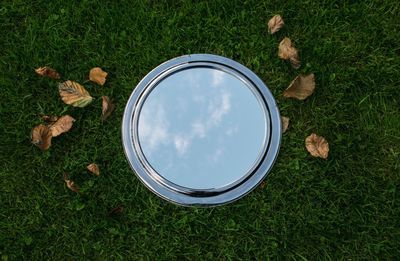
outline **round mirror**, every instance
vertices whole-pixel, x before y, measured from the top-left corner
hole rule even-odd
[[[231,185],[244,177],[259,160],[265,147],[266,130],[266,112],[256,93],[247,82],[228,72],[217,69],[200,66],[184,69],[167,76],[157,84],[144,100],[139,117],[138,128],[138,142],[145,158],[149,164],[161,177],[177,185],[193,189],[216,189]]]
[[[278,109],[271,94],[263,82],[247,68],[229,59],[214,55],[200,54],[179,57],[162,64],[147,75],[136,87],[127,104],[124,115],[122,129],[124,149],[129,162],[140,180],[156,194],[172,202],[183,205],[215,205],[222,204],[238,199],[253,189],[267,175],[278,153],[281,135],[281,125]]]

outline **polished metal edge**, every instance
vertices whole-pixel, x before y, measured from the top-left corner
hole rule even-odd
[[[244,196],[254,189],[268,174],[274,163],[278,154],[281,140],[281,122],[278,108],[272,94],[260,78],[254,73],[246,67],[230,59],[216,55],[206,54],[196,54],[181,56],[165,62],[154,69],[141,80],[132,93],[125,108],[122,124],[122,139],[125,154],[131,167],[142,182],[153,192],[162,198],[179,205],[188,206],[212,206],[224,204],[234,201]],[[233,69],[243,75],[252,82],[259,92],[264,100],[270,116],[270,126],[271,132],[267,150],[261,163],[259,163],[258,167],[245,181],[225,192],[216,194],[212,193],[203,197],[195,196],[185,193],[172,189],[149,174],[141,159],[137,157],[137,152],[134,146],[135,142],[134,138],[132,134],[135,130],[134,112],[138,109],[138,102],[150,84],[160,76],[164,72],[181,65],[181,66],[200,62],[220,64]]]

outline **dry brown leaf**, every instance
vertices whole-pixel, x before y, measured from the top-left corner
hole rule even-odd
[[[49,67],[40,67],[36,69],[35,70],[35,71],[38,75],[48,77],[52,79],[60,79],[60,77],[59,73],[55,70]]]
[[[64,180],[68,188],[72,191],[76,193],[78,193],[79,192],[79,188],[73,181],[68,179],[68,177],[66,173],[64,173]]]
[[[61,116],[57,121],[49,126],[50,129],[53,137],[55,137],[63,133],[68,132],[71,128],[75,119],[72,117],[68,115],[64,115],[66,116]]]
[[[282,59],[286,60],[293,56],[296,51],[296,49],[292,47],[292,43],[290,39],[287,37],[285,37],[280,43],[279,45],[278,56]]]
[[[31,142],[42,150],[46,150],[51,146],[51,142],[52,136],[50,129],[45,125],[41,124],[39,125],[34,127],[31,133]]]
[[[102,120],[104,120],[108,118],[111,114],[115,108],[115,105],[113,104],[108,96],[102,96]]]
[[[43,118],[41,119],[48,123],[52,123],[56,122],[59,118],[58,116],[48,115],[44,115],[40,117]]]
[[[291,64],[294,69],[296,69],[300,68],[301,64],[301,63],[299,59],[298,55],[291,57],[290,60]]]
[[[314,92],[315,88],[315,77],[313,73],[310,74],[306,76],[300,75],[299,75],[292,81],[287,89],[283,92],[283,96],[286,97],[291,98],[295,98],[301,100],[303,100],[310,96]]]
[[[297,49],[292,45],[292,41],[287,37],[286,37],[280,42],[279,47],[278,56],[282,59],[287,60],[289,59],[293,68],[297,69],[300,67],[301,63],[299,59],[299,57]]]
[[[93,99],[88,92],[83,86],[78,83],[73,81],[68,80],[64,82],[59,84],[59,92],[62,99],[64,103],[71,105],[75,107],[84,107],[89,104],[92,100]]]
[[[88,165],[87,168],[88,170],[97,176],[101,175],[100,174],[100,171],[98,165],[94,163],[92,163]]]
[[[118,205],[118,206],[110,210],[108,214],[110,216],[117,216],[121,215],[124,210],[124,209],[123,205]]]
[[[268,29],[270,34],[273,34],[278,31],[284,26],[284,22],[281,16],[279,15],[275,15],[269,20],[268,25]]]
[[[315,157],[319,157],[325,159],[327,159],[329,151],[329,145],[325,138],[321,136],[319,136],[314,133],[311,134],[311,135],[306,138],[305,142],[306,148],[311,155]]]
[[[91,81],[103,86],[106,81],[106,76],[107,78],[108,73],[104,71],[99,67],[95,67],[90,70],[89,77],[90,81]]]
[[[289,126],[289,118],[284,116],[281,116],[282,128],[282,133],[285,133],[287,130]]]

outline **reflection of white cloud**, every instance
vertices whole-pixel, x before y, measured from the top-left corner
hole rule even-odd
[[[224,115],[226,115],[229,111],[231,107],[230,98],[230,97],[229,93],[224,92],[222,95],[220,104],[216,106],[214,105],[212,105],[209,107],[211,111],[211,123],[215,125],[219,123]]]
[[[224,128],[226,135],[233,135],[234,130],[226,130],[227,126],[219,126],[224,117],[229,114],[231,107],[231,94],[228,89],[222,87],[208,93],[195,96],[192,101],[196,103],[194,111],[199,114],[193,120],[189,126],[182,122],[184,125],[180,125],[180,118],[185,119],[189,106],[187,106],[190,100],[176,99],[174,105],[177,110],[173,112],[169,110],[168,103],[164,103],[159,99],[155,99],[147,101],[140,114],[138,127],[140,143],[144,151],[150,155],[155,153],[160,149],[173,146],[177,156],[182,157],[186,157],[191,150],[191,146],[197,146],[199,141],[195,140],[205,138],[212,129]],[[224,81],[224,73],[221,71],[213,71],[212,84],[217,85]],[[216,161],[222,153],[221,148],[214,155],[210,155],[210,160]],[[197,85],[201,82],[196,75],[188,75],[187,79],[189,82],[197,80]],[[180,112],[184,115],[179,116]]]
[[[202,95],[196,95],[196,93],[193,97],[193,101],[200,104],[204,104],[206,102],[206,98]]]
[[[238,126],[236,124],[236,126],[231,128],[226,131],[226,135],[231,136],[232,136],[238,132],[239,130]]]
[[[210,102],[208,109],[210,116],[208,120],[202,121],[199,119],[193,122],[191,127],[192,127],[190,134],[186,136],[178,135],[174,135],[174,144],[179,156],[183,156],[188,150],[192,142],[192,139],[197,138],[195,137],[204,138],[208,130],[218,125],[221,121],[224,116],[230,111],[231,107],[230,95],[225,91],[219,98],[217,102]]]
[[[185,73],[185,77],[187,82],[189,86],[195,89],[199,89],[201,86],[200,87],[201,78],[200,74],[199,74],[194,71],[190,70],[186,70]]]
[[[212,73],[212,86],[214,87],[218,87],[224,80],[224,76],[226,73],[222,71],[218,70],[212,70],[211,75]]]
[[[219,95],[216,99],[209,101],[208,110],[209,115],[207,119],[196,119],[192,124],[191,133],[189,137],[191,139],[196,138],[194,137],[204,138],[209,130],[217,126],[221,121],[224,116],[230,112],[231,106],[230,94],[226,91]],[[233,129],[229,133],[229,129],[226,134],[229,135],[233,135],[234,131]]]
[[[142,110],[139,120],[139,132],[141,144],[147,148],[150,152],[157,148],[161,144],[166,144],[168,141],[168,123],[166,119],[165,112],[163,106],[159,104],[157,107],[147,106],[146,109]]]
[[[176,135],[174,138],[174,144],[177,151],[180,156],[183,156],[187,151],[190,144],[190,140],[192,140],[188,137],[185,137],[180,135]]]
[[[201,138],[205,138],[206,128],[205,124],[200,121],[197,121],[192,124],[192,131],[193,135],[197,136]]]
[[[222,148],[218,148],[214,153],[212,156],[211,160],[214,162],[217,162],[223,153],[223,149]]]

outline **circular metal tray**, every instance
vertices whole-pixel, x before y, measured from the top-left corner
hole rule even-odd
[[[124,151],[130,165],[139,179],[154,193],[164,199],[177,204],[187,206],[195,205],[204,206],[220,205],[234,201],[244,196],[257,186],[267,175],[271,169],[278,154],[281,138],[281,121],[278,108],[271,93],[261,79],[254,73],[244,66],[228,58],[207,54],[194,54],[174,58],[158,66],[144,77],[133,91],[126,105],[123,117],[122,128],[122,136]],[[251,97],[240,104],[241,108],[248,107],[260,108],[255,112],[262,116],[262,125],[248,126],[242,126],[250,130],[248,135],[237,136],[244,141],[231,141],[236,149],[234,160],[220,163],[220,169],[225,166],[231,165],[232,169],[227,167],[225,173],[214,173],[210,171],[207,175],[202,176],[202,170],[196,171],[197,162],[191,166],[193,171],[186,171],[184,175],[174,175],[181,172],[178,158],[185,162],[185,157],[180,153],[176,155],[175,166],[175,171],[169,171],[156,161],[163,161],[161,156],[156,157],[144,141],[145,134],[140,125],[145,113],[155,113],[151,109],[158,105],[151,100],[158,95],[187,98],[184,94],[180,95],[178,86],[184,84],[188,85],[206,81],[206,76],[215,74],[228,78],[233,84],[228,83],[223,87],[228,90],[237,88],[233,85],[247,86],[246,95],[252,94],[254,102],[249,102]],[[235,167],[244,164],[237,155],[246,155],[252,153],[254,159],[251,165],[245,165],[245,171]],[[252,142],[251,133],[260,133],[264,135],[252,146],[257,148],[246,151],[246,147],[241,148],[240,144],[247,144]],[[197,82],[192,82],[183,77],[179,78],[178,76],[187,75],[190,71],[197,74]],[[197,105],[189,101],[182,113],[189,113]],[[163,151],[166,156],[174,154],[173,145],[165,146]],[[203,92],[211,93],[215,88],[207,86],[208,90],[203,86]],[[146,130],[159,127],[154,124],[147,125]],[[241,120],[252,116],[249,112],[243,111],[249,115],[241,116]],[[229,100],[224,103],[226,109],[231,109]],[[238,88],[237,94],[239,102],[242,95]],[[152,146],[156,137],[152,135],[150,141]],[[175,137],[175,145],[181,144],[180,140]],[[176,116],[170,113],[167,117],[171,117],[176,121]],[[160,111],[160,115],[166,115],[164,108]],[[199,164],[210,164],[206,159]],[[220,114],[210,115],[211,120],[215,116],[222,116]],[[177,104],[170,101],[169,108]],[[248,123],[245,119],[236,124]],[[165,141],[166,144],[174,144],[173,141]],[[166,87],[168,80],[170,86],[167,91]],[[164,132],[163,138],[168,139],[168,137]],[[191,180],[191,173],[195,182]],[[206,126],[215,126],[210,123]],[[220,117],[215,120],[222,121]],[[229,138],[226,133],[224,137]],[[210,104],[205,109],[209,109]],[[176,122],[171,122],[178,126]],[[197,137],[200,143],[201,139]]]

